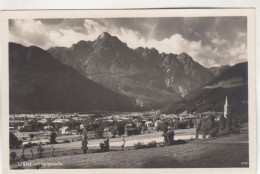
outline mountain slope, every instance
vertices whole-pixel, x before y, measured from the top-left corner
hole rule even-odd
[[[49,53],[56,59],[67,65],[72,67],[86,77],[87,77],[102,85],[122,94],[135,98],[136,102],[139,106],[154,108],[158,108],[165,105],[167,103],[180,100],[180,99],[191,91],[201,86],[213,78],[213,74],[205,68],[194,61],[186,54],[177,55],[160,53],[154,48],[150,49],[140,47],[134,50],[129,48],[125,43],[121,42],[118,38],[107,33],[103,33],[94,41],[81,41],[73,45],[69,48],[59,47],[55,47],[48,50]]]
[[[199,88],[201,86],[209,81],[213,78],[213,74],[210,72],[205,68],[198,63],[194,61],[193,60],[190,56],[185,53],[183,53],[179,55],[166,55],[166,56],[161,66],[165,74],[166,84],[167,86],[172,88],[177,91],[179,90],[179,92],[183,97],[185,96],[195,89]]]
[[[220,75],[221,73],[230,67],[231,66],[226,66],[228,65],[224,66],[216,67],[212,67],[206,68],[210,71],[216,76]]]
[[[84,112],[96,110],[115,111],[131,111],[136,109],[134,100],[121,94],[119,94],[96,83],[84,77],[72,68],[62,64],[56,60],[47,52],[35,46],[27,47],[13,43],[9,43],[9,80],[10,102],[10,113],[24,113],[47,112]]]
[[[162,111],[168,113],[180,113],[186,110],[190,113],[194,112],[217,111],[222,112],[225,101],[226,95],[228,98],[228,102],[231,107],[231,112],[238,114],[248,114],[248,65],[246,61],[245,63],[241,63],[233,66],[227,69],[218,76],[212,80],[206,85],[201,88],[194,91],[188,95],[181,101],[170,105]]]

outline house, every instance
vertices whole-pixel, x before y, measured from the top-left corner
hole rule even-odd
[[[146,127],[148,128],[153,126],[153,122],[151,121],[146,121],[145,124]]]
[[[124,121],[130,121],[132,119],[128,118],[125,118],[125,117],[121,119]]]
[[[173,118],[173,122],[179,122],[180,120],[180,118]]]
[[[26,122],[26,124],[22,126],[18,126],[18,131],[22,131],[20,130],[25,131],[32,131],[32,125],[31,124],[27,124]]]
[[[82,123],[80,126],[80,129],[84,129],[85,127]]]
[[[68,127],[66,126],[67,127],[63,127],[59,129],[60,133],[63,134],[70,134],[71,133]]]
[[[80,121],[84,119],[80,117],[79,117],[74,117],[73,119],[77,121]]]
[[[37,122],[42,123],[43,123],[43,124],[47,122],[47,119],[42,119]]]
[[[136,125],[137,127],[142,126],[142,123],[141,122],[137,122]]]
[[[126,124],[125,126],[126,130],[128,128],[132,128],[133,126],[133,124]]]
[[[109,119],[108,118],[107,122],[111,123],[115,121],[111,119]]]
[[[163,124],[164,123],[160,120],[157,120],[154,124],[155,127],[159,127],[158,126]]]
[[[55,123],[60,123],[65,124],[69,122],[69,119],[56,119],[52,122]]]
[[[54,128],[51,126],[44,126],[44,129],[47,130],[52,130]]]
[[[220,115],[216,115],[214,119],[214,120],[218,122],[219,120],[220,122],[220,119],[223,114],[218,114]]]
[[[184,116],[180,116],[180,121],[186,121],[187,117],[186,119],[186,116],[182,115]]]

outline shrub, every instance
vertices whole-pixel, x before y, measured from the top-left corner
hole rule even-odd
[[[30,141],[29,143],[25,144],[24,145],[25,148],[29,148],[33,145],[32,144]]]
[[[149,142],[147,145],[148,149],[149,148],[157,147],[157,145],[156,141],[151,141],[153,142]]]
[[[175,121],[173,124],[174,129],[180,129],[180,122],[179,121]]]
[[[53,131],[50,135],[50,143],[52,144],[56,144],[58,142],[56,140],[57,134],[54,132]]]
[[[169,130],[168,129],[166,133],[165,131],[162,135],[164,138],[164,144],[167,145],[173,145],[174,141],[174,137],[175,133],[174,135],[174,130],[170,129]]]
[[[128,128],[127,130],[127,134],[128,136],[132,136],[133,134],[133,128]]]
[[[157,131],[160,132],[158,131],[163,131],[165,126],[164,124],[159,124],[156,128]]]
[[[95,130],[95,137],[98,138],[103,138],[104,136],[104,128],[103,127],[99,127],[99,128]]]
[[[187,122],[180,122],[179,124],[179,128],[182,129],[186,129],[187,127]]]
[[[10,154],[10,158],[11,162],[14,161],[17,156],[16,152],[11,152]]]
[[[112,130],[110,130],[113,136],[111,137],[115,138],[117,133],[118,128],[119,127],[115,126],[110,129]]]
[[[31,143],[31,146],[37,146],[37,143]]]
[[[209,132],[209,136],[212,137],[217,137],[218,136],[218,132],[216,128],[212,128]]]
[[[140,135],[142,131],[142,127],[140,126],[138,127],[136,127],[134,133],[136,135]]]
[[[189,128],[193,128],[194,127],[194,123],[193,119],[188,119],[187,122],[187,127]]]
[[[143,143],[139,142],[135,144],[134,145],[135,149],[141,149],[146,147]]]
[[[240,132],[240,128],[233,128],[232,133],[237,134],[241,133]]]
[[[147,129],[147,126],[145,125],[146,126],[142,126],[142,131],[144,134]]]
[[[157,145],[156,141],[151,141],[153,142],[150,142],[146,145],[142,144],[144,143],[139,142],[135,144],[134,145],[135,149],[137,149],[150,148],[157,147]]]
[[[226,129],[219,131],[219,135],[222,136],[230,134],[230,132],[226,127]]]
[[[63,143],[70,143],[70,140],[64,140]]]
[[[202,133],[203,137],[204,139],[208,133],[209,134],[212,129],[216,128],[216,124],[213,117],[209,117],[207,118],[203,118],[201,122],[200,132]],[[213,130],[212,133],[214,132]]]
[[[125,134],[125,129],[123,124],[121,123],[117,125],[117,131],[119,136],[121,136]]]
[[[21,140],[17,140],[19,139],[11,132],[9,134],[9,147],[12,148],[20,148],[22,145],[22,141]]]
[[[42,146],[42,145],[41,141],[38,145],[37,143],[37,150],[38,158],[41,158],[42,157],[42,153],[44,150]]]
[[[220,117],[219,126],[219,130],[224,130],[226,127],[226,119],[223,115]]]
[[[32,140],[33,139],[35,135],[33,134],[29,134],[29,136],[31,139]]]

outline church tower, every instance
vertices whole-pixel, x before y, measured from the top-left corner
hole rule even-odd
[[[229,106],[228,108],[228,102],[227,97],[226,95],[226,99],[224,107],[224,117],[227,118]]]

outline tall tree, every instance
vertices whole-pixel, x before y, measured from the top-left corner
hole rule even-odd
[[[88,147],[87,148],[88,140],[87,132],[86,128],[84,128],[83,133],[83,140],[82,138],[81,148],[83,153],[87,153]]]

